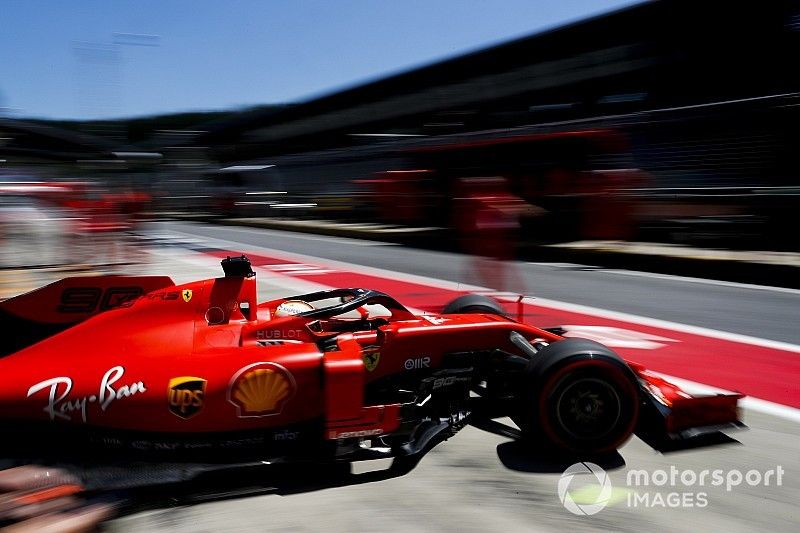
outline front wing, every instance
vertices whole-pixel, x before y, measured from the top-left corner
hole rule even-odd
[[[670,382],[634,363],[629,363],[640,382],[641,394],[640,417],[635,433],[650,446],[659,451],[666,452],[736,441],[723,434],[722,430],[738,429],[746,427],[741,420],[738,402],[744,396],[739,394],[693,395],[689,394]]]

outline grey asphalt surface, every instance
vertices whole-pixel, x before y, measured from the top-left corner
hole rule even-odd
[[[512,267],[518,271],[527,293],[533,296],[595,307],[791,343],[800,344],[800,290],[767,288],[755,289],[726,284],[720,285],[649,276],[644,277],[631,272],[610,270],[581,265],[514,263]],[[284,251],[457,282],[480,284],[474,273],[472,258],[458,254],[415,249],[393,245],[280,231],[176,222],[153,224],[154,231],[174,232],[199,238],[213,238],[236,244],[266,247]]]
[[[470,426],[429,453],[415,470],[404,476],[383,481],[283,495],[268,494],[145,512],[118,519],[104,526],[110,531],[517,531],[758,531],[798,531],[800,520],[800,423],[748,410],[744,417],[751,429],[732,434],[740,443],[660,455],[634,437],[619,451],[625,465],[606,463],[613,489],[609,506],[593,516],[576,516],[565,509],[558,496],[559,475],[566,466],[531,454],[505,437]],[[796,326],[800,321],[799,293],[770,291],[646,277],[570,267],[518,264],[524,279],[538,296],[794,343],[800,339]],[[224,240],[231,248],[259,246],[456,281],[473,282],[463,278],[470,260],[456,255],[281,232],[162,222],[151,227],[154,233]],[[683,483],[678,476],[676,485],[629,486],[626,481],[629,470],[669,471],[672,466],[679,472],[722,469],[723,475],[783,469],[780,487],[772,476],[770,486],[742,484],[730,487]],[[589,478],[582,475],[572,483],[586,483]]]

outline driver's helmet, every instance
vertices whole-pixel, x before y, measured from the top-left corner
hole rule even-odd
[[[275,317],[283,317],[295,315],[305,312],[314,310],[315,309],[310,303],[299,300],[286,300],[278,306],[275,312]]]

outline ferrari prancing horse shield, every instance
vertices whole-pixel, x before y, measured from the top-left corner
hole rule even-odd
[[[378,365],[380,360],[380,352],[376,351],[371,352],[365,352],[362,357],[366,370],[372,373]]]
[[[186,289],[182,291],[182,296],[184,301],[188,303],[192,298],[193,292],[193,291],[189,289]]]

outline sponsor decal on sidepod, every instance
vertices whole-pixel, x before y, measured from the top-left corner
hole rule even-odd
[[[204,405],[204,398],[207,380],[201,378],[189,376],[183,376],[170,379],[168,386],[168,403],[170,412],[183,419],[188,419],[199,413],[202,409]]]
[[[143,381],[136,381],[129,384],[117,385],[125,372],[125,368],[121,366],[114,366],[105,373],[101,380],[97,394],[79,397],[70,397],[70,393],[73,387],[73,381],[70,377],[60,376],[41,381],[31,386],[27,393],[27,398],[47,389],[47,403],[43,410],[51,420],[57,419],[71,421],[75,412],[80,412],[82,421],[87,422],[89,406],[95,404],[99,406],[101,412],[105,412],[113,402],[128,397],[145,392],[147,389]]]
[[[257,362],[239,369],[232,378],[228,390],[228,400],[237,408],[237,416],[241,418],[270,416],[280,414],[287,403],[295,395],[296,387],[294,378],[288,370],[279,364],[268,362]]]

